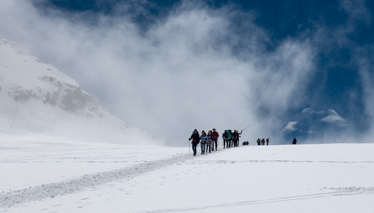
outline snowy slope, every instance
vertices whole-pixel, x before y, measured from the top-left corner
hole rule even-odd
[[[374,144],[291,145],[265,146],[250,146],[226,149],[206,155],[190,156],[186,148],[151,147],[93,144],[89,146],[76,145],[61,147],[52,147],[46,144],[40,144],[41,147],[14,147],[10,154],[8,150],[0,150],[0,170],[4,171],[8,168],[18,168],[9,174],[0,173],[0,211],[5,212],[154,212],[277,212],[295,213],[300,212],[320,212],[353,212],[368,213],[374,211]],[[57,168],[52,172],[45,169],[43,175],[39,175],[42,167],[51,168],[54,164]]]
[[[43,140],[56,142],[69,140],[76,141],[120,142],[129,144],[134,143],[150,144],[155,142],[151,136],[127,125],[107,112],[94,97],[82,90],[77,82],[65,75],[56,68],[50,65],[44,63],[35,57],[27,55],[15,44],[8,41],[0,37],[0,98],[1,102],[0,109],[0,141],[21,141],[25,140],[34,141],[38,141]]]

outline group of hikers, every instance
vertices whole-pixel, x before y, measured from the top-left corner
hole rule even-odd
[[[194,153],[193,155],[196,156],[197,148],[197,146],[200,142],[201,146],[201,154],[210,153],[213,151],[217,151],[218,145],[217,140],[218,142],[219,134],[214,127],[213,129],[208,131],[208,135],[203,129],[200,135],[196,128],[193,132],[189,140],[192,140],[192,149]],[[242,135],[242,130],[239,134],[238,130],[234,130],[232,133],[232,130],[225,130],[223,134],[222,133],[223,143],[223,148],[227,148],[239,146],[239,139],[241,133]]]
[[[264,138],[262,139],[258,138],[257,140],[257,144],[260,145],[265,145],[265,139]],[[267,138],[266,141],[266,145],[269,145],[269,138]]]
[[[217,151],[219,134],[214,127],[213,129],[208,131],[208,135],[203,129],[201,132],[201,136],[199,133],[196,128],[193,132],[189,140],[192,140],[191,144],[192,144],[193,155],[196,156],[197,148],[197,146],[200,142],[201,148],[201,154],[211,153],[213,151]],[[239,145],[239,138],[243,131],[242,129],[240,133],[239,134],[238,130],[225,130],[223,134],[222,132],[223,144],[223,148],[227,148],[240,146]],[[258,145],[269,145],[270,138],[266,138],[268,139],[262,138],[262,139],[258,138],[256,142],[257,142]],[[298,139],[294,138],[292,142],[292,144],[296,144]],[[244,140],[243,145],[249,145],[249,141],[245,141]]]
[[[192,140],[192,149],[194,153],[193,155],[196,156],[196,149],[198,144],[201,143],[201,154],[204,154],[213,151],[217,151],[218,145],[217,143],[219,135],[219,134],[214,127],[213,130],[209,130],[207,135],[203,129],[200,136],[198,131],[195,129],[192,134],[189,140]]]

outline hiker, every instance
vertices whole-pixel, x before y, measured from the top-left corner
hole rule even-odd
[[[201,154],[204,154],[205,152],[206,143],[207,139],[207,136],[204,130],[202,130],[201,137],[200,136],[201,150]]]
[[[224,148],[228,148],[228,141],[229,143],[228,138],[228,132],[226,129],[222,135],[223,141],[223,146]]]
[[[264,137],[261,141],[261,145],[265,145],[265,140]]]
[[[206,143],[207,145],[206,154],[209,150],[209,154],[210,153],[212,149],[212,145],[214,140],[214,137],[211,130],[208,132],[207,138],[207,142]]]
[[[292,142],[292,144],[296,144],[297,143],[297,139],[295,137]]]
[[[192,149],[194,153],[193,156],[196,156],[196,148],[199,142],[200,138],[199,134],[197,130],[198,129],[195,129],[192,134],[190,138],[188,139],[190,140],[192,139],[191,145],[192,143]]]
[[[213,147],[212,145],[213,149],[214,152],[214,148],[215,150],[216,151],[217,151],[218,145],[217,140],[218,142],[219,134],[216,130],[217,129],[213,128],[213,132],[212,133],[214,137]]]
[[[237,147],[239,144],[238,145],[239,141],[239,134],[237,130],[234,130],[234,133],[232,134],[233,138],[232,140],[233,140],[234,147]]]
[[[269,142],[269,138],[266,139],[266,143],[268,146]]]
[[[233,141],[232,140],[233,136],[232,138],[232,134],[231,130],[227,130],[228,134],[228,148],[232,147],[232,143]]]
[[[259,137],[257,140],[257,144],[260,145],[261,141]]]
[[[238,145],[239,147],[239,142],[241,135],[243,131],[242,129],[240,133],[239,134],[237,130],[238,136]]]

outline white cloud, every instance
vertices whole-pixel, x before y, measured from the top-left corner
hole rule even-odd
[[[251,32],[245,40],[246,50],[238,56],[231,52],[231,47],[236,45],[241,38],[233,34],[229,19],[231,11],[223,9],[217,12],[212,12],[205,8],[186,5],[177,8],[169,16],[155,24],[151,29],[143,34],[139,33],[138,27],[128,17],[96,17],[99,21],[98,25],[90,25],[78,14],[66,14],[52,10],[42,13],[32,6],[29,0],[2,0],[0,11],[0,34],[9,40],[14,41],[32,54],[53,65],[74,79],[87,91],[99,99],[108,110],[129,124],[161,137],[166,137],[172,143],[177,144],[186,143],[182,139],[188,137],[193,129],[207,129],[215,127],[219,131],[229,128],[239,129],[254,123],[254,127],[247,130],[248,136],[252,133],[260,133],[268,135],[270,131],[282,128],[282,122],[274,122],[273,117],[287,109],[301,94],[312,71],[314,54],[312,46],[308,41],[302,42],[288,39],[272,52],[262,52],[264,48],[263,40],[268,39],[265,31],[255,25],[248,19],[247,30]],[[262,106],[270,113],[268,117],[262,118],[256,110]],[[67,16],[74,17],[72,22]]]
[[[346,0],[341,0],[340,3],[341,9],[347,12],[350,16],[349,18],[351,23],[349,24],[353,24],[352,20],[353,21],[355,21],[359,20],[365,22],[365,23],[370,24],[372,19],[371,14],[366,5],[365,4],[367,3],[363,0],[358,0],[354,1]]]
[[[326,112],[324,111],[315,111],[310,108],[304,108],[306,109],[302,110],[302,113],[319,114],[323,114]]]
[[[348,121],[340,116],[335,110],[329,109],[328,111],[329,115],[324,118],[323,118],[319,121],[330,123],[339,125],[344,126],[348,125]]]
[[[292,131],[290,132],[297,130],[295,127],[295,125],[299,122],[295,121],[290,121],[292,122],[288,122],[288,124],[284,127],[282,131],[284,132],[287,131]]]

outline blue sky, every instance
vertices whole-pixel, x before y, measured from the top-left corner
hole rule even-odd
[[[215,88],[205,90],[204,100],[212,98],[215,102],[213,107],[206,106],[192,110],[193,106],[186,104],[185,108],[173,102],[180,97],[169,92],[177,85],[158,84],[153,86],[166,87],[155,94],[167,94],[164,103],[146,92],[133,102],[140,104],[136,108],[140,116],[146,114],[151,122],[146,126],[120,109],[132,111],[124,106],[133,101],[129,97],[117,102],[102,90],[110,91],[126,89],[122,87],[98,88],[84,80],[87,76],[71,65],[72,61],[57,59],[63,55],[52,56],[45,50],[39,50],[31,45],[26,45],[40,57],[64,70],[81,84],[83,88],[96,96],[115,114],[126,121],[161,137],[172,125],[158,124],[159,117],[169,116],[169,108],[164,112],[165,105],[173,105],[174,109],[197,115],[205,120],[216,116],[226,117],[204,125],[216,126],[236,129],[252,124],[259,126],[248,133],[247,140],[259,137],[276,137],[279,143],[286,143],[296,136],[300,141],[313,142],[334,142],[331,138],[343,137],[362,138],[370,133],[373,125],[373,99],[371,82],[373,78],[372,63],[374,2],[370,1],[325,0],[303,1],[292,0],[212,1],[163,1],[149,0],[137,1],[103,0],[35,0],[33,6],[39,19],[50,19],[72,31],[84,29],[96,38],[103,40],[111,36],[99,37],[108,32],[115,34],[120,27],[123,37],[114,36],[114,38],[129,40],[136,37],[137,47],[149,42],[150,52],[155,51],[157,55],[170,57],[172,42],[187,44],[188,54],[180,56],[195,63],[197,72],[190,75],[204,75],[203,81],[209,81],[211,75],[225,75],[226,80],[232,76],[238,83],[229,83],[223,86],[229,88],[234,100],[240,101],[240,110],[226,103],[222,107],[223,97],[227,94],[208,95],[216,92]],[[156,58],[145,49],[133,54],[128,50],[120,53],[139,62],[124,69],[136,67],[137,71],[131,74],[146,79],[159,74],[164,81],[181,82],[181,76],[188,76],[188,68],[183,71],[171,70],[165,73],[153,68],[157,65]],[[199,127],[199,118],[190,119],[185,113],[180,113],[168,122],[184,121],[188,124],[180,132]],[[8,29],[0,33],[14,37],[15,42],[27,44],[31,42]],[[228,66],[232,64],[234,68],[210,73],[207,62],[211,61],[210,66]],[[160,69],[165,70],[175,66],[179,58],[175,58],[160,65]],[[191,84],[186,89],[200,83],[191,77]],[[73,33],[66,35],[66,39],[78,39]],[[221,81],[216,78],[215,85],[223,87]],[[145,102],[156,107],[152,109],[144,106]],[[190,98],[197,105],[203,101]],[[136,92],[145,90],[146,86],[137,88]],[[139,63],[150,65],[137,68]],[[205,116],[196,112],[206,110]],[[216,93],[224,93],[224,89],[219,89]],[[107,48],[99,51],[110,51],[114,49]],[[195,90],[198,97],[201,90]],[[201,62],[195,57],[204,58]],[[185,68],[191,65],[182,63]],[[104,85],[99,79],[94,80]],[[159,125],[159,130],[152,127]],[[192,95],[186,92],[185,97]]]

